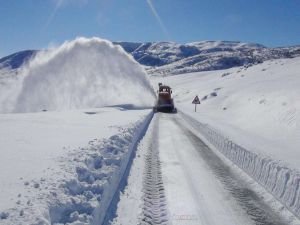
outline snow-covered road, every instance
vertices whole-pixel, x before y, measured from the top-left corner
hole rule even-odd
[[[179,114],[165,114],[157,113],[154,118],[149,130],[139,146],[137,152],[137,156],[133,163],[128,180],[128,185],[121,197],[113,224],[195,224],[200,225],[221,224],[236,225],[258,224],[262,225],[271,224],[299,224],[299,221],[286,210],[257,184],[218,152],[209,148],[202,140],[198,133],[186,124]]]

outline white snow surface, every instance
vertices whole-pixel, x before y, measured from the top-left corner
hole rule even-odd
[[[117,215],[113,222],[114,225],[145,224],[193,224],[197,225],[218,224],[238,225],[255,224],[299,224],[299,220],[293,216],[272,196],[220,153],[202,142],[205,138],[201,136],[198,130],[193,128],[198,122],[193,120],[191,125],[181,113],[175,114],[156,113],[145,136],[139,145],[128,179],[128,185],[122,194],[117,209]]]
[[[291,168],[300,170],[299,163],[300,154],[299,150],[300,146],[300,88],[300,76],[299,72],[300,68],[300,58],[268,61],[251,67],[232,68],[227,70],[193,73],[167,77],[162,79],[153,78],[153,83],[162,82],[168,84],[173,88],[174,98],[178,108],[194,118],[215,128],[236,143],[254,152],[282,161]],[[201,102],[197,107],[197,112],[195,113],[192,101],[197,94]]]
[[[0,224],[10,225],[27,224],[45,225],[52,224],[102,224],[111,215],[106,213],[114,196],[118,192],[122,177],[133,156],[136,145],[152,117],[152,113],[148,109],[132,110],[132,106],[141,107],[152,106],[154,92],[142,68],[123,51],[109,42],[96,38],[78,38],[49,51],[42,52],[20,70],[14,71],[0,71],[0,158]],[[172,86],[176,106],[187,124],[203,135],[203,139],[220,152],[257,181],[296,215],[300,216],[300,172],[299,162],[300,132],[300,88],[300,58],[268,61],[251,67],[243,67],[216,71],[185,74],[162,78],[152,77],[153,84],[161,82]],[[166,197],[171,205],[171,218],[180,224],[182,218],[193,219],[193,223],[198,224],[194,208],[198,204],[185,205],[199,195],[191,195],[185,190],[203,183],[206,191],[216,184],[202,182],[210,178],[208,174],[191,179],[193,185],[181,184],[178,175],[185,179],[185,174],[172,168],[179,164],[185,169],[193,171],[192,166],[201,172],[200,165],[194,157],[182,157],[187,139],[183,138],[181,128],[165,120],[165,125],[159,122],[162,136],[159,140],[158,128],[152,126],[144,141],[140,143],[133,166],[135,169],[128,182],[133,186],[132,190],[126,189],[121,199],[126,199],[118,206],[115,224],[136,223],[140,218],[141,211],[140,204],[142,193],[142,173],[147,173],[141,160],[151,156],[153,146],[159,142],[162,165],[163,178],[166,185]],[[214,208],[214,203],[226,201],[221,194],[202,200]],[[215,206],[216,211],[223,212],[208,218],[219,221],[228,216],[221,206]],[[191,102],[197,94],[201,102],[196,113]],[[173,148],[168,149],[171,144],[177,145],[177,153],[173,155]],[[175,132],[174,137],[179,143],[171,140],[170,131]],[[183,201],[175,199],[181,196]],[[150,148],[143,150],[143,145]],[[193,150],[190,145],[186,150]],[[157,171],[158,178],[162,171]],[[207,176],[204,180],[198,177]],[[98,107],[109,105],[114,107]],[[150,141],[157,138],[158,142]],[[182,207],[186,212],[181,213]],[[159,162],[154,160],[155,165]]]
[[[41,225],[52,224],[100,224],[112,198],[115,193],[133,151],[133,145],[139,138],[141,131],[149,120],[149,110],[129,110],[114,107],[60,112],[50,112],[7,114],[0,114],[0,141],[1,145],[0,156],[0,224],[37,224]]]
[[[259,44],[249,43],[238,42],[232,41],[213,41],[205,40],[207,41],[203,41],[197,42],[187,43],[187,45],[196,47],[200,50],[202,51],[205,50],[209,50],[213,48],[227,48],[231,47],[234,49],[246,49],[244,48],[251,49],[263,48],[265,47]]]
[[[226,70],[188,74],[170,77],[163,80],[174,88],[174,93],[178,108],[185,114],[186,122],[191,124],[204,138],[212,147],[217,149],[261,185],[300,219],[300,201],[299,197],[300,191],[299,187],[300,183],[299,151],[300,143],[300,105],[299,92],[300,78],[298,72],[300,68],[300,58],[267,61],[262,64],[250,67],[245,67]],[[195,113],[192,101],[197,94],[202,102]],[[162,81],[154,78],[155,82]]]
[[[143,68],[128,54],[120,46],[114,46],[111,42],[97,38],[78,38],[71,41],[67,41],[61,45],[50,50],[41,51],[26,64],[17,71],[18,76],[13,76],[9,79],[0,77],[0,112],[35,112],[45,110],[63,110],[99,107],[110,105],[129,104],[134,105],[139,107],[152,106],[154,101],[154,93],[146,74]]]

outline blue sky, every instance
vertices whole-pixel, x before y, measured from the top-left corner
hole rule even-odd
[[[259,43],[269,46],[286,46],[300,44],[300,0],[8,0],[1,0],[0,5],[0,57],[20,50],[45,48],[79,36],[96,36],[115,41],[173,41],[181,43],[204,40],[234,40]]]

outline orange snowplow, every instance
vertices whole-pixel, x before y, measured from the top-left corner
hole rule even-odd
[[[173,99],[171,95],[172,94],[172,90],[169,86],[163,85],[161,84],[163,83],[159,83],[158,96],[157,100],[156,105],[154,108],[154,111],[157,112],[176,112],[176,108],[175,108]]]

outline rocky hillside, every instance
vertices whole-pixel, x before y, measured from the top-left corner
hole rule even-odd
[[[158,75],[176,74],[203,71],[225,69],[238,66],[249,66],[261,63],[266,60],[282,58],[291,58],[300,56],[300,46],[276,48],[268,48],[262,45],[258,44],[245,43],[229,41],[202,41],[200,42],[196,42],[184,44],[180,44],[172,42],[149,42],[145,43],[123,42],[115,42],[116,45],[120,45],[129,53],[141,64],[144,65],[149,74]],[[22,51],[0,59],[0,69],[5,68],[16,69],[36,53],[35,49],[34,50]]]
[[[21,51],[8,56],[4,57],[0,59],[0,69],[5,68],[12,69],[16,69],[29,60],[32,56],[36,54],[37,51],[35,50],[24,50],[26,51]]]
[[[257,44],[223,41],[204,41],[200,42],[197,42],[185,44],[181,44],[170,42],[144,43],[133,43],[123,42],[115,43],[122,46],[127,52],[131,53],[136,60],[141,64],[146,66],[149,74],[176,74],[203,71],[225,69],[238,66],[250,66],[254,64],[258,64],[270,59],[285,58],[300,56],[300,46],[281,48],[268,48],[262,45]]]

